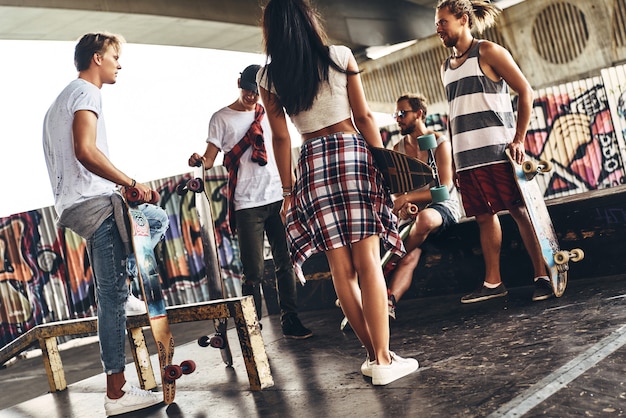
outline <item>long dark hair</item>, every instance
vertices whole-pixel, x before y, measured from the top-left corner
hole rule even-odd
[[[321,83],[328,81],[329,67],[331,66],[338,71],[350,74],[354,73],[343,69],[330,58],[329,49],[326,43],[326,35],[321,26],[317,12],[312,8],[307,0],[270,0],[264,10],[262,22],[265,52],[267,56],[266,66],[263,70],[266,74],[268,82],[268,90],[274,88],[282,106],[290,116],[311,108]]]

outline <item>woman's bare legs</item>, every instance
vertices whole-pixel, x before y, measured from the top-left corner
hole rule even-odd
[[[389,322],[387,310],[387,291],[380,261],[380,242],[378,236],[373,235],[358,242],[349,247],[343,247],[326,252],[335,288],[341,307],[353,330],[366,349],[371,360],[376,359],[377,363],[384,365],[390,364],[391,360],[389,352]]]

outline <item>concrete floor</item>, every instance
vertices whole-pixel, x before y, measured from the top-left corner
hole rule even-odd
[[[530,287],[512,288],[507,298],[469,305],[461,305],[457,294],[443,297],[402,300],[399,305],[397,319],[391,325],[391,348],[403,356],[415,357],[421,362],[418,372],[383,387],[375,387],[358,370],[366,354],[353,333],[338,330],[342,315],[339,309],[303,312],[300,319],[316,333],[312,339],[300,341],[282,339],[278,316],[263,318],[263,336],[276,385],[260,392],[250,391],[235,331],[230,329],[229,337],[234,347],[234,367],[225,368],[218,349],[198,347],[196,339],[211,328],[208,322],[175,325],[173,330],[177,343],[175,361],[194,359],[198,366],[195,372],[178,380],[176,402],[168,407],[162,405],[123,416],[130,417],[360,417],[536,417],[626,417],[626,274],[611,277],[571,280],[563,298],[532,303]],[[21,359],[1,370],[0,418],[64,418],[103,417],[104,377],[100,368],[97,343],[62,351],[69,388],[61,393],[49,394],[41,358]],[[127,368],[128,381],[137,382],[133,364]]]

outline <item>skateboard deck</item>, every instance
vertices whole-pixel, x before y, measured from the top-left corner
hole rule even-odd
[[[209,300],[223,299],[225,295],[224,283],[219,262],[217,240],[211,205],[210,190],[206,181],[204,164],[200,167],[202,171],[199,176],[186,182],[178,191],[182,194],[188,191],[193,192],[200,225],[204,259],[207,279],[209,286]],[[220,353],[225,364],[229,367],[233,365],[233,359],[227,335],[228,318],[214,319],[215,334],[201,336],[198,340],[198,344],[203,347],[209,346],[220,349]]]
[[[140,203],[136,189],[128,189],[125,195],[130,224],[132,248],[136,258],[137,270],[137,277],[146,307],[151,329],[156,345],[160,368],[163,394],[165,404],[170,404],[174,401],[176,389],[176,380],[183,374],[192,373],[195,369],[195,363],[190,360],[183,361],[180,366],[172,364],[174,352],[174,340],[170,328],[166,310],[166,306],[161,287],[161,279],[158,273],[156,260],[151,242],[149,223],[142,211],[136,206]],[[153,191],[153,196],[154,204],[158,199],[158,194]]]
[[[514,177],[530,219],[535,238],[541,248],[542,254],[553,291],[556,297],[562,296],[567,285],[569,265],[569,261],[578,262],[585,256],[581,249],[573,249],[569,251],[562,251],[542,194],[535,179],[536,175],[550,170],[552,165],[543,161],[538,164],[527,161],[520,165],[512,158],[507,148],[506,154],[514,170]]]
[[[384,148],[370,148],[376,165],[380,171],[391,193],[404,193],[421,188],[431,183],[434,178],[432,169],[429,165],[417,159],[396,151]]]

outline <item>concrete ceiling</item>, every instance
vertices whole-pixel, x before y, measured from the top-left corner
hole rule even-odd
[[[76,41],[84,32],[107,31],[122,34],[129,43],[155,44],[206,48],[259,53],[263,52],[260,27],[261,7],[267,0],[0,0],[0,39],[39,40],[59,40]],[[434,33],[434,8],[438,0],[312,0],[322,15],[327,32],[332,41],[350,46],[358,56],[368,47],[394,44],[427,37]]]

